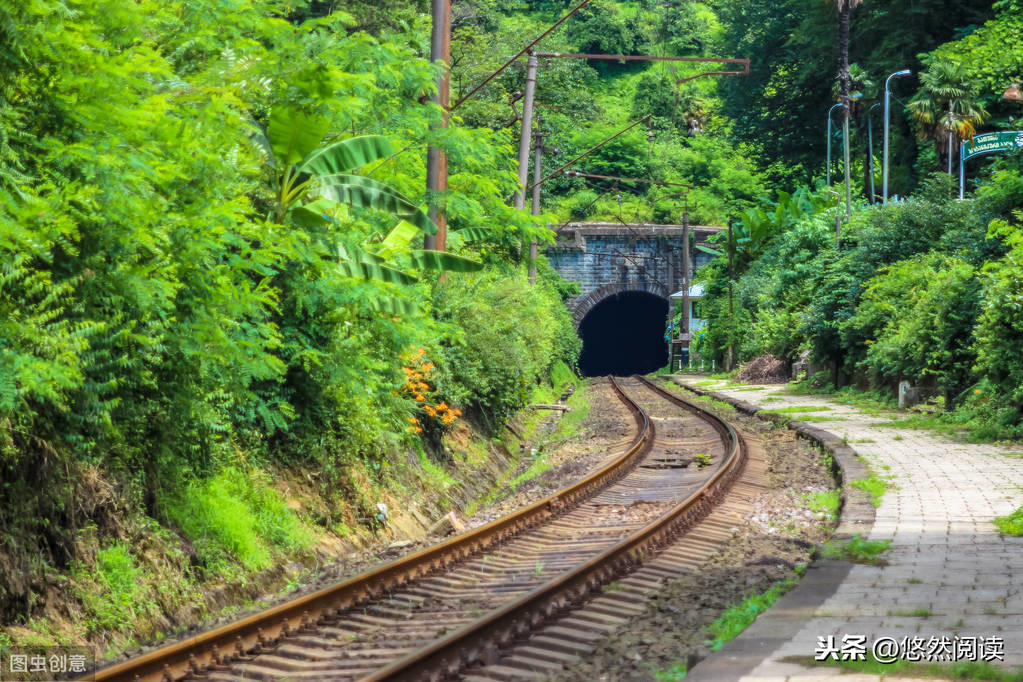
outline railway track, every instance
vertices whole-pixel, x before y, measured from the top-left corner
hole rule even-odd
[[[758,490],[758,482],[739,480],[762,475],[762,461],[750,457],[746,443],[730,425],[639,377],[611,382],[635,419],[636,436],[621,455],[589,477],[511,515],[324,590],[98,672],[96,680],[176,680],[188,678],[216,680],[440,680],[464,674],[471,680],[520,679],[560,669],[639,609],[644,596],[664,580],[694,567],[731,536],[730,527],[743,510],[722,501],[730,487],[739,493],[739,507]],[[595,590],[614,581],[617,589],[594,597]]]

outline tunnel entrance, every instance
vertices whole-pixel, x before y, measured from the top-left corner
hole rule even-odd
[[[579,333],[583,341],[583,348],[579,361],[579,367],[584,376],[646,374],[667,365],[667,349],[664,337],[668,303],[661,297],[646,292],[632,291],[613,295],[602,301],[589,311],[580,324]]]

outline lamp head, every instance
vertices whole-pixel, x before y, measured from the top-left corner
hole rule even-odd
[[[912,71],[909,69],[905,69],[898,71],[893,74],[895,76],[907,76],[912,74]]]

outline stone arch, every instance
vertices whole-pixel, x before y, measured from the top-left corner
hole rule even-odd
[[[627,292],[642,292],[649,293],[667,300],[671,292],[663,284],[647,281],[638,281],[634,282],[617,282],[601,286],[586,293],[574,299],[567,304],[572,315],[574,326],[578,330],[581,323],[588,313],[601,302],[610,297]]]

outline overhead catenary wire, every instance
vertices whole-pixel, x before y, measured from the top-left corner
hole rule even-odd
[[[457,108],[505,70],[509,66],[524,55],[531,51],[538,43],[552,33],[566,21],[592,0],[583,0],[579,4],[574,7],[538,37],[530,43],[467,94],[461,97],[451,108],[452,111]]]
[[[647,115],[624,128],[608,138],[595,145],[556,169],[545,176],[538,181],[526,187],[525,191],[529,191],[535,186],[543,183],[562,172],[567,168],[630,130],[640,124],[649,121],[652,115]]]

